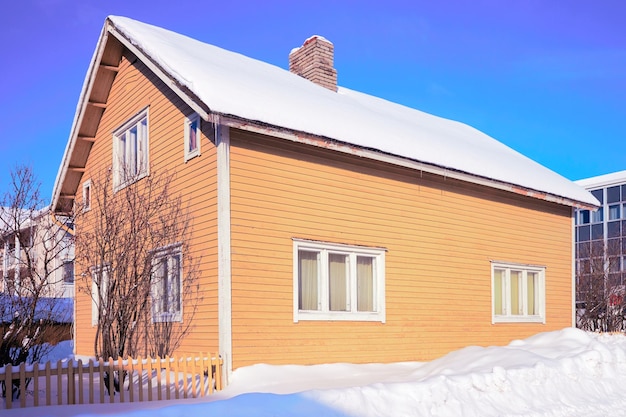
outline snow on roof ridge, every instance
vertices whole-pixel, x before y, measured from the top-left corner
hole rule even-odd
[[[211,45],[165,29],[120,16],[108,16],[113,26],[179,83],[189,88],[206,107],[219,114],[228,115],[290,130],[328,138],[361,147],[499,182],[589,205],[597,205],[597,200],[583,188],[467,124],[439,117],[380,98],[343,88],[334,92],[319,86],[280,67]]]

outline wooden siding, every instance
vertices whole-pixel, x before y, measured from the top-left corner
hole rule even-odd
[[[432,359],[468,345],[499,345],[540,332],[571,326],[571,211],[568,207],[337,153],[231,129],[231,174],[233,341],[233,368],[259,363],[285,364],[289,363],[308,364],[324,362],[382,362]],[[386,248],[386,322],[293,321],[293,238],[297,238]],[[546,266],[546,324],[492,324],[491,305],[491,260]]]
[[[213,137],[212,126],[207,123],[202,123],[201,155],[184,162],[184,119],[193,112],[159,80],[131,55],[127,53],[120,63],[119,71],[112,85],[106,108],[103,114],[81,183],[106,171],[112,164],[112,132],[144,108],[149,107],[149,150],[150,172],[155,173],[167,169],[174,177],[174,192],[182,194],[184,200],[192,210],[194,232],[192,246],[195,256],[201,257],[200,271],[202,295],[203,299],[194,321],[196,326],[177,353],[191,354],[200,351],[218,351],[217,306],[216,163],[215,148],[209,137]],[[93,355],[95,330],[91,323],[91,298],[84,290],[90,288],[92,278],[79,276],[86,266],[77,265],[76,286],[84,291],[76,290],[76,352],[80,355]],[[90,212],[77,225],[78,232],[89,228]],[[82,200],[82,187],[78,187],[77,200]]]

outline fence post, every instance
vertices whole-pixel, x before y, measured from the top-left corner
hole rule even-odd
[[[120,397],[120,403],[124,403],[125,402],[124,395],[124,386],[123,388],[124,382],[123,375],[124,373],[123,360],[119,355],[118,357],[117,363],[118,371],[118,382]]]
[[[52,401],[51,400],[51,388],[50,390],[51,384],[51,363],[49,360],[46,364],[45,369],[46,391],[46,404],[47,406],[51,405]]]
[[[26,406],[26,379],[25,375],[26,371],[26,363],[23,362],[20,366],[19,369],[19,390],[18,392],[20,396],[20,407],[23,408]]]
[[[33,384],[34,398],[34,405],[35,407],[39,405],[39,363],[34,363],[33,368],[33,380],[34,386]]]
[[[171,364],[171,360],[169,356],[170,355],[166,355],[166,369],[165,367],[166,373],[166,399],[169,400],[171,399],[171,384],[170,386],[171,378],[171,368],[172,370]]]
[[[157,355],[155,364],[156,368],[156,372],[157,392],[157,397],[159,401],[162,400],[162,358],[158,355]]]
[[[13,388],[12,365],[8,364],[5,368],[5,388],[6,408],[11,410],[12,406]]]
[[[84,404],[84,396],[83,389],[84,385],[83,380],[83,366],[82,359],[79,359],[77,363],[78,369],[78,382],[77,386],[78,390],[78,403],[80,404]]]
[[[148,355],[147,360],[147,371],[146,369],[147,377],[148,398],[148,402],[153,400],[153,396],[152,389],[153,389],[152,384],[153,366],[152,368],[152,359],[150,355]]]
[[[115,390],[114,381],[114,377],[115,365],[112,357],[110,356],[109,355],[108,364],[108,372],[109,378],[108,376],[109,382],[109,397],[110,403],[114,403]]]
[[[215,359],[216,357],[216,368],[215,372],[216,388],[218,391],[222,390],[222,372],[223,374],[222,365],[222,358],[218,355],[220,354],[216,354]]]
[[[74,363],[72,359],[69,359],[67,363],[67,384],[68,388],[67,399],[68,404],[75,404],[75,400],[74,367]]]

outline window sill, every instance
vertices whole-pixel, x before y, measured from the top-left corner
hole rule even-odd
[[[294,322],[296,323],[300,321],[343,321],[378,322],[385,323],[385,317],[384,313],[378,312],[329,312],[307,311],[299,311],[294,314]]]
[[[494,316],[492,319],[492,324],[507,323],[534,323],[545,324],[545,318],[540,316]]]

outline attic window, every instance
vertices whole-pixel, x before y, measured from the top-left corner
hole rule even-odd
[[[92,192],[91,187],[91,180],[88,180],[83,183],[83,211],[87,211],[91,209],[91,196]]]
[[[200,155],[200,118],[198,114],[194,114],[186,118],[184,128],[184,129],[185,162],[195,157]]]
[[[146,108],[119,128],[113,134],[113,175],[114,189],[117,191],[131,184],[148,175],[149,162],[148,159],[148,108]]]

